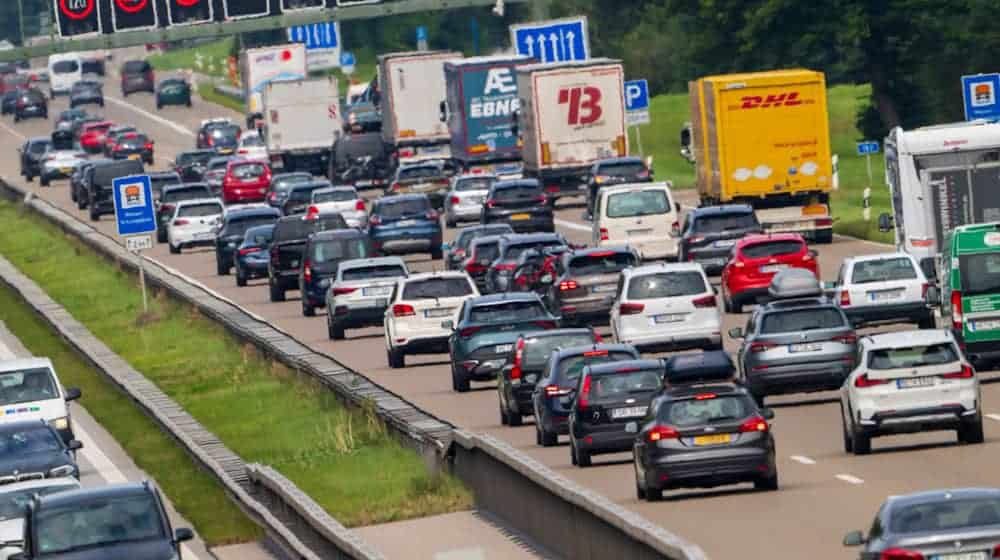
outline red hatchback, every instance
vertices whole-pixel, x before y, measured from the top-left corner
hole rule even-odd
[[[88,123],[83,126],[80,133],[79,140],[81,148],[90,153],[97,153],[103,150],[106,134],[113,125],[112,121],[103,121],[99,122]]]
[[[811,271],[819,278],[819,272],[816,252],[809,249],[802,235],[788,234],[754,235],[746,236],[735,245],[729,261],[723,270],[721,279],[722,295],[725,311],[732,313],[741,313],[744,305],[756,303],[759,298],[767,295],[767,290],[775,273],[784,268],[803,268]]]
[[[222,186],[224,203],[264,202],[273,175],[268,165],[259,161],[245,160],[233,160],[228,163]]]

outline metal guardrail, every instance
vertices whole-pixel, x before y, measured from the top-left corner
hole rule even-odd
[[[213,85],[213,89],[216,93],[233,98],[242,102],[246,102],[244,91],[240,88],[218,84]]]

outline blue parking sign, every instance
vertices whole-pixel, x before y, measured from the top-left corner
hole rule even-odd
[[[147,174],[115,178],[113,182],[113,198],[118,234],[122,236],[151,233],[157,230],[153,202],[153,198],[150,178]]]
[[[632,111],[643,110],[649,108],[649,103],[648,84],[646,79],[634,80],[625,82],[625,91],[626,111]]]

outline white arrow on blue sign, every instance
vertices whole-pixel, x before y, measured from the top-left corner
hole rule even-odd
[[[582,61],[589,59],[589,36],[586,16],[563,19],[512,25],[510,29],[512,42],[518,54],[532,57],[544,62]]]
[[[304,43],[307,50],[318,50],[335,49],[339,48],[338,26],[337,22],[323,22],[318,23],[295,26],[288,29],[288,37],[291,42]]]
[[[873,154],[879,153],[880,146],[877,141],[866,141],[857,143],[857,151],[858,155],[862,155]]]
[[[649,109],[649,103],[648,84],[646,79],[625,81],[625,88],[624,92],[627,111],[635,111]]]
[[[113,179],[112,189],[118,235],[123,236],[150,233],[157,230],[153,201],[151,182],[149,175],[137,175]]]

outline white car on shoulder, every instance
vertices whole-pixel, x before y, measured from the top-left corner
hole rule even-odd
[[[247,130],[241,134],[238,143],[237,152],[238,156],[244,159],[264,162],[269,164],[269,154],[265,143],[257,130]]]
[[[592,225],[592,242],[597,247],[628,244],[645,260],[675,259],[678,254],[678,245],[680,237],[679,206],[673,199],[670,182],[617,185],[600,189],[596,200]]]
[[[54,428],[67,443],[74,438],[68,402],[79,399],[82,393],[77,388],[63,389],[52,362],[46,358],[25,358],[0,362],[0,409],[3,413],[0,417],[0,424],[29,420],[43,420]]]
[[[722,321],[714,290],[701,266],[695,263],[658,263],[625,269],[622,273],[620,292],[611,311],[611,329],[616,342],[632,345],[645,351],[658,351],[691,348],[722,349],[721,327]]]
[[[366,228],[368,223],[368,212],[365,202],[358,193],[355,187],[348,185],[343,185],[317,189],[311,192],[311,206],[308,210],[307,214],[323,214],[340,213],[349,227],[356,228]]]
[[[224,211],[222,202],[214,198],[199,199],[177,201],[174,211],[167,224],[167,236],[170,252],[175,254],[180,253],[182,249],[197,246],[207,246],[215,244],[215,233],[218,225],[221,221]]]
[[[393,369],[405,367],[405,355],[411,354],[449,353],[448,340],[453,331],[446,323],[456,324],[460,311],[466,300],[480,295],[475,285],[465,272],[451,271],[414,274],[397,282],[384,316],[384,328],[388,365]]]
[[[923,329],[933,329],[935,325],[934,311],[927,301],[927,292],[930,285],[915,257],[902,252],[846,257],[841,266],[835,288],[834,299],[855,326],[903,322],[911,322]]]
[[[966,443],[983,443],[983,432],[980,387],[976,372],[963,355],[952,333],[947,330],[926,329],[895,332],[864,336],[859,340],[857,365],[843,384],[840,395],[844,449],[857,455],[871,452],[871,438],[893,434],[940,430],[957,430],[959,441]]]
[[[338,340],[345,338],[345,329],[373,326],[382,326],[389,300],[399,279],[407,277],[409,272],[405,263],[398,255],[376,258],[354,259],[341,262],[338,266],[336,276],[326,295],[327,322],[329,339]]]

